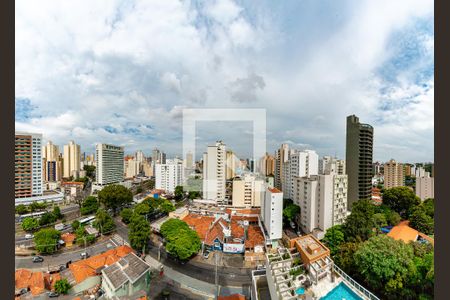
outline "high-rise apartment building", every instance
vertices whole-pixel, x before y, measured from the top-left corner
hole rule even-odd
[[[19,132],[15,132],[15,198],[22,198],[42,195],[43,191],[42,168],[42,147],[41,149],[42,134]]]
[[[47,182],[52,182],[61,181],[62,177],[62,163],[58,146],[53,144],[50,140],[46,145],[42,147],[43,167],[43,180]]]
[[[80,146],[74,143],[74,141],[70,141],[68,145],[64,145],[63,150],[64,148],[63,155],[63,176],[64,178],[68,178],[71,176],[78,177],[78,176],[80,169],[80,161],[81,157],[80,152]]]
[[[226,180],[230,180],[236,176],[236,172],[239,167],[240,161],[232,150],[226,150],[226,161],[225,165],[226,169]]]
[[[287,162],[283,165],[283,173],[284,177],[282,186],[283,190],[284,197],[288,199],[293,199],[294,195],[294,179],[296,176],[301,177],[308,177],[312,175],[318,175],[318,156],[316,152],[312,150],[305,150],[303,151],[292,151]]]
[[[193,169],[194,167],[194,162],[193,153],[189,151],[186,155],[184,163],[185,163],[185,168],[189,169]]]
[[[282,229],[283,197],[283,192],[275,188],[266,188],[264,197],[262,198],[263,202],[261,205],[261,219],[263,223],[266,233],[267,239],[272,240],[277,240],[282,238]]]
[[[281,149],[276,150],[275,157],[275,173],[274,175],[275,187],[280,190],[282,189],[283,177],[283,169],[284,163],[288,162],[289,156],[289,145],[287,144],[282,144],[280,148]]]
[[[374,130],[371,125],[360,123],[358,116],[352,115],[347,117],[346,142],[346,170],[348,177],[348,209],[351,210],[352,203],[361,199],[371,199],[372,175],[373,151],[373,140]]]
[[[137,159],[136,157],[128,156],[124,158],[124,164],[125,178],[132,178],[136,176],[140,173],[140,168],[141,164],[140,163]]]
[[[385,163],[384,166],[384,185],[385,189],[389,189],[390,188],[404,186],[405,184],[405,179],[404,168],[403,164],[397,162],[393,159],[389,160],[391,161]]]
[[[203,198],[210,200],[215,200],[217,203],[222,204],[226,202],[225,198],[226,186],[226,145],[221,141],[217,141],[215,145],[208,146],[207,151],[203,155]]]
[[[415,190],[416,194],[422,201],[428,198],[434,198],[434,178],[429,176],[425,176],[421,177],[416,177],[416,185]]]
[[[325,156],[321,159],[319,159],[319,174],[324,174],[335,173],[339,175],[344,175],[346,174],[345,165],[345,160],[341,160],[330,156]]]
[[[418,177],[425,177],[427,172],[425,170],[422,166],[418,166],[420,167],[416,167],[415,170],[415,175],[416,179]]]
[[[96,160],[97,164],[96,171],[96,178],[97,184],[102,186],[115,183],[121,183],[124,179],[124,147],[117,146],[108,144],[96,144]]]
[[[308,177],[295,177],[294,195],[293,202],[300,206],[300,226],[305,233],[312,233],[318,238],[322,238],[327,229],[335,225],[342,224],[347,216],[347,185],[348,187],[347,175],[339,175],[335,173],[321,175],[315,175]]]
[[[176,186],[181,186],[183,183],[183,161],[176,159],[172,160],[167,160],[165,164],[156,164],[155,169],[155,189],[162,189],[170,193],[174,193]]]
[[[271,155],[267,153],[262,157],[260,161],[259,167],[259,171],[262,175],[267,176],[272,175],[272,177],[275,173],[275,158]]]
[[[255,175],[251,174],[246,174],[240,177],[236,177],[233,181],[232,186],[232,205],[236,207],[261,207],[261,199],[264,195],[265,187],[265,181],[256,177]]]

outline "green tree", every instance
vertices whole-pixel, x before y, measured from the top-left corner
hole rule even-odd
[[[29,212],[29,210],[26,205],[21,204],[17,206],[16,207],[15,209],[17,214],[21,215],[25,214]]]
[[[80,222],[78,220],[74,220],[71,224],[72,229],[75,231],[80,227]]]
[[[426,213],[422,206],[418,206],[413,212],[410,216],[410,221],[409,225],[413,228],[425,234],[430,235],[434,233],[434,222],[433,218],[426,214]]]
[[[387,189],[383,194],[383,203],[389,207],[393,210],[400,214],[401,218],[408,219],[410,215],[413,211],[415,207],[421,203],[420,197],[417,197],[413,191],[407,187],[393,187],[395,188]]]
[[[142,215],[135,214],[131,219],[129,226],[129,232],[128,237],[131,245],[134,249],[142,251],[143,247],[147,248],[148,242],[150,238],[151,229],[149,224]]]
[[[99,203],[96,197],[92,196],[88,196],[83,202],[80,211],[82,216],[83,215],[87,215],[93,213],[94,213],[98,210],[99,206]]]
[[[87,176],[92,178],[95,174],[95,170],[96,168],[95,166],[85,165],[84,164],[83,168],[86,172],[86,174]]]
[[[166,248],[168,252],[182,260],[186,260],[187,259],[199,251],[201,247],[201,243],[200,239],[198,235],[195,230],[190,229],[188,225],[183,221],[176,219],[170,219],[162,224],[161,229],[161,233],[166,241]]]
[[[146,202],[142,202],[138,204],[137,204],[134,209],[134,213],[140,215],[145,215],[149,213],[150,212],[150,208],[149,206]]]
[[[176,186],[175,189],[174,193],[175,197],[175,200],[178,201],[182,200],[183,198],[184,193],[183,188],[183,186]]]
[[[29,206],[29,208],[31,212],[44,210],[47,206],[48,205],[44,202],[40,203],[36,201],[33,201]]]
[[[413,249],[410,245],[406,244],[402,241],[395,240],[385,235],[381,235],[372,237],[361,245],[354,255],[355,264],[360,274],[364,277],[367,284],[374,290],[382,292],[387,299],[399,298],[411,292],[405,289],[409,277],[415,272],[414,261],[413,262],[414,254]]]
[[[335,225],[327,230],[324,237],[322,241],[327,245],[330,250],[332,256],[334,257],[338,251],[339,250],[339,246],[345,242],[345,238],[342,225]]]
[[[388,225],[385,214],[381,213],[375,213],[372,218],[374,228],[375,227],[377,231],[377,232],[381,232],[381,227],[384,227]]]
[[[189,191],[188,196],[189,199],[191,200],[196,199],[201,197],[201,196],[200,192],[196,191]]]
[[[43,226],[56,222],[57,218],[54,214],[50,212],[45,212],[41,217],[39,221],[39,225],[42,226]]]
[[[71,287],[71,286],[67,279],[65,278],[58,280],[55,283],[55,291],[60,294],[67,294]]]
[[[29,217],[26,217],[22,222],[22,229],[26,231],[33,231],[39,228],[39,222],[37,219]]]
[[[105,187],[100,191],[99,190],[98,197],[99,201],[105,205],[105,207],[113,209],[114,212],[120,207],[125,204],[133,202],[133,195],[131,191],[127,188],[121,185],[109,185]]]
[[[170,201],[166,200],[160,205],[159,209],[163,212],[166,213],[168,213],[174,211],[175,211],[175,207]]]
[[[423,201],[421,205],[424,210],[426,214],[432,218],[434,218],[434,198],[429,198]]]
[[[136,194],[139,194],[143,192],[143,190],[142,186],[138,186],[136,189]]]
[[[385,214],[388,225],[395,226],[399,223],[400,223],[401,219],[400,215],[396,212],[394,211],[390,211]]]
[[[283,210],[283,217],[284,217],[290,222],[292,222],[299,213],[300,215],[300,208],[299,206],[292,203],[289,203]]]
[[[63,214],[62,214],[59,206],[55,206],[53,209],[53,213],[52,211],[53,215],[57,218],[55,219],[61,219],[63,218]]]
[[[108,234],[115,229],[116,226],[111,216],[103,209],[98,209],[96,214],[95,217],[96,217],[93,226],[101,232],[99,233]]]
[[[51,254],[55,252],[57,248],[57,243],[60,238],[60,232],[52,228],[44,228],[46,229],[42,229],[35,233],[34,237],[35,247],[38,252],[45,254]]]
[[[123,222],[126,224],[129,224],[133,215],[133,210],[129,208],[126,208],[122,210],[120,214]]]
[[[343,227],[345,236],[347,241],[363,241],[368,239],[373,233],[373,225],[372,216],[373,218],[375,208],[374,207],[370,200],[358,200],[353,205],[351,214],[347,217]]]
[[[357,268],[355,264],[355,261],[353,257],[355,253],[360,247],[362,243],[356,242],[347,242],[342,244],[338,248],[338,250],[333,258],[334,262],[338,266],[343,270],[350,275],[355,277],[358,273],[357,272]]]

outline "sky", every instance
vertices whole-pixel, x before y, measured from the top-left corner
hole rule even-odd
[[[336,155],[344,159],[346,116],[353,114],[374,127],[374,160],[386,161],[392,158],[402,162],[434,161],[434,1],[411,0],[397,1],[318,1],[314,0],[256,1],[215,0],[209,1],[100,1],[43,1],[20,0],[16,2],[15,23],[16,34],[15,49],[16,130],[42,133],[45,140],[61,146],[72,140],[81,145],[83,151],[92,154],[96,143],[109,143],[124,146],[127,154],[141,149],[148,155],[155,146],[164,151],[170,156],[182,155],[182,113],[184,108],[266,108],[267,151],[271,153],[283,143],[289,143],[294,148],[315,150],[321,155]],[[252,153],[252,124],[247,122],[218,122],[198,124],[196,145],[200,153],[216,140],[222,140],[240,156],[247,157]]]

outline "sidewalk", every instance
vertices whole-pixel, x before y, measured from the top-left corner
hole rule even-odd
[[[191,290],[193,293],[200,294],[208,299],[215,299],[216,290],[216,286],[212,284],[202,281],[196,279],[185,275],[166,266],[164,266],[164,275],[174,281],[180,284],[184,288]],[[149,255],[145,256],[145,261],[154,268],[159,271],[159,266],[163,265],[155,259]],[[221,289],[225,290],[230,294],[238,293],[243,294],[243,291],[241,287],[219,287],[219,291]]]

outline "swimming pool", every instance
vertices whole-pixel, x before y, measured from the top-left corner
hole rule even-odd
[[[303,287],[298,287],[300,288],[297,288],[295,292],[296,292],[297,295],[303,295],[305,291]]]
[[[346,285],[342,282],[339,284],[325,296],[320,299],[323,300],[344,300],[342,299],[349,300],[362,300],[362,298],[360,297],[354,292]]]

